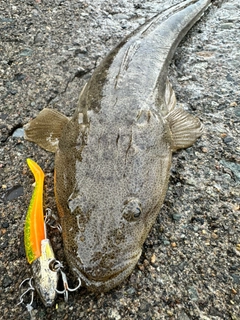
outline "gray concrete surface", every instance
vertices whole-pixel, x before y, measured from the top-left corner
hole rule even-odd
[[[240,45],[240,5],[238,0],[215,1],[201,21],[191,30],[178,49],[169,70],[171,80],[177,95],[178,103],[201,119],[205,127],[205,132],[195,145],[174,155],[169,188],[165,202],[157,220],[144,246],[142,256],[132,275],[120,286],[108,293],[97,295],[88,292],[83,288],[70,295],[67,305],[59,295],[55,306],[46,310],[38,298],[34,299],[32,319],[159,319],[201,320],[240,319],[240,139],[240,106],[239,95]],[[31,319],[24,306],[18,305],[20,291],[18,287],[22,280],[31,275],[25,256],[23,242],[23,225],[32,190],[33,179],[26,165],[26,158],[31,157],[42,166],[46,174],[45,187],[46,205],[56,213],[53,190],[54,156],[19,137],[14,137],[13,132],[38,114],[40,110],[47,106],[58,110],[69,116],[73,113],[80,90],[98,63],[120,39],[159,11],[179,1],[149,1],[133,0],[129,1],[35,0],[9,0],[0,2],[0,128],[1,132],[0,159],[1,194],[0,199],[0,319]],[[72,287],[77,284],[65,262],[60,234],[55,230],[50,230],[49,234],[58,258],[63,262]]]

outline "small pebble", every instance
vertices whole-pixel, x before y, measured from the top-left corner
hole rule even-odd
[[[18,128],[13,132],[12,137],[17,138],[25,137],[24,136],[24,129],[22,128]]]
[[[3,222],[2,224],[2,228],[8,228],[9,227],[9,223],[7,222]]]
[[[233,287],[232,290],[231,290],[233,294],[237,294],[237,292]]]
[[[234,139],[231,137],[227,136],[227,137],[223,139],[224,143],[227,144],[233,141]]]
[[[218,237],[218,235],[217,234],[213,232],[211,236],[213,239],[217,239]]]
[[[150,261],[151,261],[151,262],[153,265],[156,261],[156,256],[157,255],[153,254]]]

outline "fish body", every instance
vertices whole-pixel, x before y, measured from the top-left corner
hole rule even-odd
[[[57,293],[56,293],[58,278],[57,272],[51,270],[49,264],[55,260],[55,258],[50,241],[47,239],[46,234],[43,210],[43,195],[44,173],[38,164],[31,159],[27,159],[27,163],[35,178],[35,186],[26,217],[24,231],[24,239],[26,256],[28,261],[31,265],[34,281],[34,286],[45,306],[52,306],[55,300]]]
[[[178,149],[191,146],[202,133],[202,127],[199,120],[176,106],[176,98],[167,77],[168,67],[177,46],[187,32],[209,6],[211,0],[187,0],[157,15],[126,38],[115,48],[108,55],[96,69],[81,93],[76,111],[70,120],[54,110],[45,109],[33,120],[25,126],[25,134],[27,139],[35,142],[47,150],[55,152],[55,195],[63,232],[64,247],[67,260],[74,273],[81,278],[87,287],[93,291],[107,291],[119,284],[132,272],[142,252],[142,246],[159,212],[166,193],[171,163],[172,152]]]

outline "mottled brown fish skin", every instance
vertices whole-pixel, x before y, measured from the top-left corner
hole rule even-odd
[[[133,270],[141,254],[142,246],[159,212],[167,190],[172,152],[180,148],[191,146],[201,134],[202,128],[199,120],[176,106],[175,95],[167,78],[167,69],[177,46],[187,32],[198,19],[210,4],[210,0],[189,0],[172,7],[150,20],[125,39],[102,61],[81,93],[78,106],[71,121],[61,119],[56,114],[52,115],[52,122],[57,121],[57,126],[62,129],[58,147],[51,148],[51,139],[44,143],[44,131],[38,141],[35,129],[44,123],[45,118],[51,119],[52,110],[44,109],[37,118],[38,124],[29,124],[26,130],[26,138],[35,142],[50,151],[56,151],[55,166],[55,194],[63,231],[63,238],[66,257],[71,268],[83,281],[91,291],[108,291],[122,282]]]

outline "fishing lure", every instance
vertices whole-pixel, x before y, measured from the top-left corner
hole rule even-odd
[[[26,217],[24,231],[24,240],[26,256],[29,263],[31,265],[33,277],[24,280],[20,285],[21,286],[26,281],[28,281],[29,288],[21,295],[19,304],[23,302],[23,296],[30,292],[31,292],[31,301],[26,306],[31,314],[34,291],[36,289],[43,303],[47,307],[52,306],[56,298],[57,294],[64,294],[65,301],[67,302],[68,298],[68,291],[76,291],[81,285],[80,279],[77,287],[73,289],[69,288],[66,275],[62,270],[63,266],[59,261],[55,259],[54,253],[50,242],[46,233],[46,224],[49,220],[49,215],[48,213],[44,219],[43,206],[43,196],[44,174],[39,165],[31,159],[27,159],[27,163],[35,178],[35,186]],[[64,289],[60,292],[57,288],[59,277],[59,272],[61,275]],[[61,231],[61,227],[57,228]]]
[[[31,264],[34,281],[34,286],[45,306],[52,306],[55,300],[57,294],[56,290],[59,276],[54,267],[50,268],[51,262],[53,267],[56,261],[51,244],[46,234],[46,227],[44,219],[43,206],[43,195],[44,173],[38,164],[31,159],[27,159],[27,163],[35,178],[35,186],[34,190],[27,213],[24,230],[24,241],[27,260]]]

